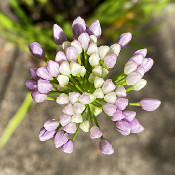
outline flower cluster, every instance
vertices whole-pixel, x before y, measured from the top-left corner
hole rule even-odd
[[[121,50],[126,48],[132,37],[131,33],[125,33],[120,36],[116,43],[110,46],[97,46],[97,42],[101,35],[101,28],[98,20],[94,21],[88,28],[83,20],[80,16],[73,21],[72,28],[74,39],[72,42],[67,41],[64,31],[56,24],[53,25],[53,39],[58,46],[56,55],[54,59],[46,58],[44,49],[42,47],[39,43],[33,42],[29,44],[29,49],[33,56],[42,59],[46,62],[46,66],[38,68],[30,68],[31,79],[27,80],[25,84],[27,89],[31,92],[32,97],[35,102],[40,103],[46,100],[52,100],[59,104],[64,106],[59,116],[59,120],[54,119],[45,121],[43,128],[40,129],[39,138],[42,142],[54,137],[55,148],[61,147],[61,150],[66,153],[72,153],[74,149],[74,142],[80,129],[85,132],[90,132],[90,136],[93,140],[99,138],[100,142],[99,146],[100,150],[103,154],[112,154],[114,150],[110,141],[105,138],[98,123],[98,115],[103,112],[107,117],[115,123],[117,131],[123,135],[128,135],[131,133],[138,133],[144,130],[144,128],[135,117],[137,116],[135,111],[126,110],[127,106],[140,106],[147,111],[153,111],[158,108],[161,102],[159,100],[146,98],[141,100],[140,102],[130,103],[127,98],[127,93],[132,90],[136,91],[140,90],[146,85],[147,81],[142,79],[144,75],[153,65],[153,60],[150,58],[146,58],[147,49],[143,49],[137,50],[125,65],[123,70],[122,70],[110,79],[106,79],[110,69],[116,65],[117,58]],[[74,136],[70,137],[71,133]]]

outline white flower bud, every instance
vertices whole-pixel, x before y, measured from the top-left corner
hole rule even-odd
[[[102,67],[100,66],[96,66],[92,71],[92,72],[95,76],[102,77]]]
[[[127,93],[126,95],[126,90],[123,86],[119,86],[116,88],[116,92],[115,90],[117,97],[123,98],[121,97],[126,97]]]
[[[80,76],[84,77],[85,73],[86,75],[86,70],[84,66],[81,66]]]
[[[83,119],[81,115],[73,115],[72,118],[72,122],[77,123],[82,123]]]
[[[89,62],[92,67],[98,66],[99,65],[99,61],[100,59],[98,53],[93,53],[89,58]]]
[[[66,42],[63,42],[62,47],[64,50],[68,47],[72,46],[70,45],[72,44],[68,41],[64,41]]]
[[[88,94],[90,98],[90,103],[91,103],[97,98],[92,94],[88,93]]]
[[[58,85],[57,88],[59,91],[64,91],[68,89],[68,87],[66,86],[62,86]]]
[[[124,72],[127,76],[128,75],[136,70],[138,65],[133,61],[129,61],[125,64],[124,68]]]
[[[87,52],[88,55],[92,55],[93,53],[97,53],[98,51],[98,47],[97,46],[93,41],[89,46]]]
[[[81,67],[78,63],[74,62],[71,62],[70,65],[71,74],[74,76],[75,76],[81,72]]]
[[[90,126],[89,121],[85,120],[87,121],[83,121],[80,125],[80,128],[85,132],[89,132],[89,128]]]
[[[91,105],[89,105],[92,113],[96,116],[98,116],[102,111],[102,109],[98,107],[94,106],[90,104]]]
[[[69,95],[69,99],[72,104],[76,103],[76,101],[77,103],[80,95],[78,92],[70,92]]]
[[[136,72],[133,72],[127,76],[126,79],[126,84],[129,85],[133,85],[137,83],[142,77],[142,75],[141,74]]]
[[[57,97],[56,102],[59,104],[68,104],[69,103],[69,99],[67,94],[63,93],[61,94]]]
[[[104,83],[104,84],[102,88],[104,93],[106,94],[110,92],[114,91],[115,87],[115,86],[111,79],[107,79]]]
[[[116,43],[110,46],[110,52],[111,52],[117,55],[118,56],[121,50],[121,46],[118,44]]]
[[[94,35],[90,35],[90,42],[98,43],[97,42],[97,37]]]
[[[80,114],[85,110],[85,105],[84,105],[80,103],[75,103],[73,106],[75,113],[79,115]]]
[[[57,79],[59,83],[59,85],[63,87],[66,86],[69,82],[69,77],[68,77],[64,75],[58,75]]]
[[[102,87],[102,86],[104,83],[104,79],[103,78],[95,77],[94,81],[94,85],[96,89]]]
[[[94,83],[95,75],[92,73],[91,73],[88,79],[88,80],[90,83]]]
[[[80,43],[76,40],[75,40],[71,42],[71,47],[72,45],[75,49],[76,47],[76,49],[78,52],[78,54],[81,54],[82,52],[82,47]]]
[[[117,99],[116,94],[115,92],[111,92],[109,93],[104,96],[104,100],[108,103],[114,104],[116,100]]]
[[[69,62],[67,61],[63,61],[65,62],[62,62],[59,68],[60,73],[66,75],[70,75],[71,74]]]
[[[108,53],[110,50],[109,46],[100,46],[98,50],[99,50],[99,53],[100,59],[104,59],[104,58]]]
[[[107,69],[103,68],[102,71],[102,78],[105,78],[109,72]]]
[[[103,98],[104,96],[104,94],[101,88],[96,89],[93,93],[93,95],[97,98]]]
[[[147,83],[147,81],[143,79],[139,80],[136,84],[133,85],[134,90],[137,91],[138,91],[145,87]]]

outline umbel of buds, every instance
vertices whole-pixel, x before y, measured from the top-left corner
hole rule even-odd
[[[111,143],[104,135],[100,128],[97,116],[103,112],[115,125],[118,132],[124,136],[141,132],[145,129],[136,118],[136,112],[127,109],[128,106],[137,106],[146,111],[154,111],[160,106],[161,102],[155,99],[145,98],[138,102],[129,102],[126,95],[131,91],[138,91],[145,87],[147,81],[143,79],[144,74],[152,68],[154,61],[150,58],[146,58],[147,49],[141,49],[136,51],[127,62],[122,70],[109,79],[105,79],[111,69],[116,65],[118,56],[121,50],[125,49],[132,37],[131,33],[123,33],[119,38],[116,43],[110,46],[103,46],[98,47],[97,42],[100,38],[101,34],[101,28],[98,20],[95,21],[88,27],[85,22],[80,16],[73,21],[72,30],[74,37],[74,41],[68,41],[62,28],[56,24],[53,25],[53,38],[56,45],[58,45],[57,52],[54,58],[46,58],[44,49],[39,43],[33,42],[29,44],[29,49],[32,55],[37,58],[42,59],[46,62],[46,66],[35,68],[30,68],[31,79],[27,80],[25,84],[27,90],[31,91],[32,98],[36,103],[40,103],[49,100],[55,101],[58,104],[63,106],[62,110],[59,114],[59,118],[45,121],[44,124],[39,133],[39,137],[40,141],[45,141],[54,138],[55,148],[59,148],[66,153],[72,153],[74,149],[74,143],[77,135],[80,129],[85,132],[89,132],[92,139],[100,139],[99,144],[99,148],[102,153],[108,155],[114,153],[114,149]]]

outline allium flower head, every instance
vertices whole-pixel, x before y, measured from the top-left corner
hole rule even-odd
[[[108,79],[106,77],[112,68],[116,66],[119,53],[127,47],[132,37],[131,33],[127,32],[121,35],[116,42],[110,46],[104,45],[98,46],[98,42],[102,33],[100,23],[97,19],[88,26],[81,17],[77,17],[73,22],[72,26],[72,30],[74,38],[73,41],[68,41],[62,28],[56,24],[53,25],[53,38],[57,47],[57,51],[55,54],[55,58],[46,58],[44,49],[42,47],[39,43],[33,42],[29,44],[29,49],[32,55],[38,58],[43,58],[47,65],[37,68],[30,68],[29,71],[31,75],[31,78],[25,82],[26,89],[30,91],[33,99],[36,103],[40,103],[49,100],[55,101],[57,104],[62,106],[61,111],[58,111],[58,119],[49,119],[45,121],[39,133],[39,137],[40,141],[45,141],[54,138],[55,147],[60,149],[66,153],[72,153],[74,149],[74,143],[79,130],[86,132],[90,132],[90,137],[93,139],[99,139],[99,148],[102,153],[110,155],[114,153],[114,149],[110,141],[104,137],[101,127],[98,122],[100,119],[99,115],[103,113],[114,123],[118,132],[123,135],[133,134],[142,132],[144,128],[137,119],[136,112],[128,109],[128,106],[138,106],[147,111],[154,111],[160,106],[161,102],[158,100],[149,98],[145,98],[138,102],[130,102],[127,96],[130,91],[138,91],[145,87],[147,83],[147,81],[143,79],[144,74],[150,70],[154,62],[152,58],[145,58],[147,54],[147,49],[139,49],[133,54],[120,72]]]

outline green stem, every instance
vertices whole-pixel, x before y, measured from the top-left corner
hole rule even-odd
[[[123,85],[121,86],[126,85],[126,77],[121,80],[115,83],[115,85]]]
[[[88,106],[88,112],[90,116],[91,125],[94,126],[93,118],[92,115],[89,105]]]
[[[46,100],[52,101],[56,101],[56,99],[51,97],[47,97]]]
[[[79,124],[75,133],[72,138],[73,141],[75,141],[77,135],[80,128],[80,124]]]
[[[69,83],[67,86],[71,91],[80,92],[81,94],[81,91],[74,86]]]
[[[78,62],[81,66],[81,54],[78,54]]]
[[[125,92],[128,92],[135,89],[133,88],[135,87],[131,86],[125,90],[127,91]]]
[[[134,106],[141,106],[140,103],[141,102],[137,102],[135,103],[129,103],[129,105]]]
[[[124,70],[121,70],[121,71],[112,77],[112,81],[115,82],[121,79],[125,76],[127,75],[124,74]]]
[[[25,98],[22,104],[16,113],[9,122],[2,135],[0,139],[0,148],[2,148],[7,142],[8,141],[15,130],[19,125],[27,113],[31,105],[33,100],[32,101],[31,95],[32,94],[28,93]]]
[[[69,78],[73,85],[81,92],[83,92],[82,88],[79,86],[81,84],[77,83],[79,82],[75,80],[77,79],[74,79],[70,74]]]

